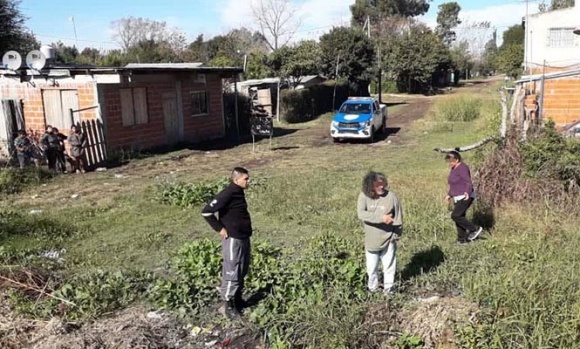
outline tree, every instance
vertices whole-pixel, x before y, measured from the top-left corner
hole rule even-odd
[[[307,75],[315,75],[320,73],[320,62],[321,52],[319,47],[315,41],[311,40],[309,41],[302,41],[294,45],[282,47],[278,50],[271,53],[268,65],[281,76],[291,78],[294,87],[300,83],[300,77]]]
[[[539,5],[539,11],[542,12],[546,12],[561,9],[573,7],[575,6],[575,0],[551,0],[550,5],[547,4],[546,1],[542,1]]]
[[[485,46],[485,49],[483,57],[482,66],[482,70],[486,73],[494,72],[497,68],[496,61],[498,50],[496,37],[497,35],[495,31],[493,38],[488,41]]]
[[[496,56],[496,63],[499,70],[509,76],[515,78],[521,74],[522,70],[522,65],[524,58],[524,47],[525,33],[523,27],[520,25],[515,25],[508,28],[503,34],[503,41],[501,47],[500,47]]]
[[[185,48],[187,40],[185,34],[180,30],[176,28],[170,28],[165,21],[159,21],[143,18],[128,17],[116,20],[111,23],[111,28],[114,32],[113,37],[121,46],[126,51],[133,47],[135,47],[140,43],[147,42],[160,44],[162,43],[177,53],[181,53]]]
[[[524,29],[522,25],[514,25],[510,27],[503,33],[503,38],[502,47],[505,47],[514,44],[523,44],[525,40],[525,33]]]
[[[342,77],[347,79],[361,93],[368,93],[368,85],[372,77],[376,75],[373,69],[375,58],[375,50],[370,40],[359,30],[352,28],[338,27],[333,29],[328,33],[323,35],[320,39],[321,61],[321,66],[322,72],[329,76],[337,78]],[[334,75],[338,69],[338,76]]]
[[[59,41],[56,43],[52,43],[50,46],[54,48],[56,52],[56,59],[55,57],[56,62],[68,64],[77,63],[77,57],[79,56],[79,52],[77,48],[73,45],[74,46],[66,46],[63,42]]]
[[[424,91],[433,81],[435,77],[441,76],[447,73],[451,67],[451,60],[449,52],[447,48],[436,33],[423,24],[416,24],[405,34],[398,37],[393,40],[382,50],[383,54],[383,60],[392,75],[396,78],[399,90],[412,93]]]
[[[466,79],[468,77],[468,73],[473,67],[473,59],[469,50],[469,45],[467,41],[462,41],[450,49],[450,53],[451,61],[455,71],[456,71],[454,84],[458,82],[461,75],[465,74]]]
[[[291,0],[256,0],[251,3],[253,17],[260,27],[262,35],[270,49],[274,51],[287,44],[293,37],[300,25],[300,21],[296,16],[297,11],[293,5]]]
[[[125,53],[126,56],[134,62],[143,63],[163,63],[176,62],[180,61],[178,53],[167,43],[163,41],[159,41],[152,39],[144,40],[138,42],[129,48]]]
[[[522,65],[524,57],[524,44],[512,44],[507,46],[502,46],[498,53],[496,60],[497,66],[500,71],[513,78],[517,78],[521,74],[523,69]]]
[[[250,79],[258,79],[262,78],[271,77],[275,73],[269,64],[269,60],[268,56],[264,53],[260,52],[254,52],[256,53],[251,53],[248,57],[247,65],[245,73],[245,78]]]
[[[20,0],[0,0],[0,54],[10,50],[15,50],[24,55],[32,49],[37,49],[40,45],[34,36],[27,29],[25,25],[26,17],[24,17],[18,8],[21,2]]]
[[[452,29],[458,26],[462,22],[459,18],[459,13],[461,9],[457,2],[450,2],[439,5],[439,10],[437,16],[437,26],[436,31],[442,40],[446,45],[450,45],[456,38],[456,33]]]
[[[387,18],[398,17],[414,17],[422,15],[428,12],[430,6],[429,3],[432,0],[356,0],[354,4],[350,6],[352,17],[352,24],[355,26],[362,26],[366,21],[368,16],[373,23],[377,23]]]

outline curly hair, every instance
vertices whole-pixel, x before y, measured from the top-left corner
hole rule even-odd
[[[364,177],[362,183],[362,193],[366,196],[370,198],[376,198],[376,194],[374,191],[374,183],[381,180],[385,181],[385,183],[388,183],[387,178],[385,174],[379,172],[369,171]]]

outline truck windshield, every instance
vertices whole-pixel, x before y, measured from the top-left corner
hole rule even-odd
[[[344,103],[340,110],[341,113],[358,114],[369,114],[371,111],[371,105],[367,103]]]

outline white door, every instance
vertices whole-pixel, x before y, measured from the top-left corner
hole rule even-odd
[[[70,129],[73,122],[73,117],[75,113],[71,114],[71,110],[75,111],[78,110],[78,99],[77,90],[43,90],[42,94],[46,125],[50,125],[57,128],[61,131]],[[75,120],[76,123],[81,120]]]

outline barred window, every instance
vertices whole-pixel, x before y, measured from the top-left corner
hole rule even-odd
[[[571,47],[575,46],[575,36],[573,32],[574,28],[549,28],[548,45],[550,47]]]

